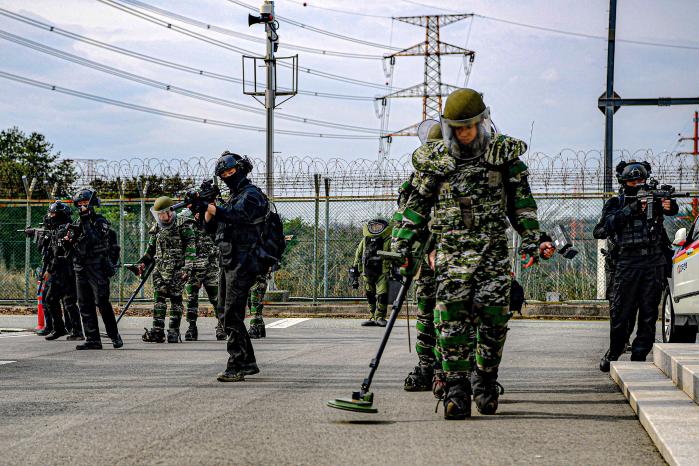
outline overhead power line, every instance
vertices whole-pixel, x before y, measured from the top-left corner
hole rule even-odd
[[[253,51],[247,50],[210,37],[170,23],[148,14],[122,4],[114,0],[96,0],[104,4],[152,23],[166,28],[187,36],[233,52],[244,55],[256,55]],[[384,85],[317,70],[306,67],[299,67],[299,70],[312,75],[356,85],[361,86],[366,86],[378,89],[385,89]],[[291,67],[292,65],[284,62],[280,62],[280,66]]]
[[[364,40],[344,35],[305,24],[301,22],[283,16],[275,15],[276,19],[303,29],[344,40],[386,50],[397,51],[401,49],[388,45]],[[253,11],[258,11],[258,8],[239,0],[226,0],[232,3],[241,6]]]
[[[0,29],[0,38],[4,39],[40,52],[90,68],[128,80],[185,96],[191,98],[248,112],[259,114],[265,114],[265,110],[260,108],[217,97],[176,86],[122,70],[72,54],[30,40],[7,32]],[[296,122],[352,131],[380,133],[379,129],[363,127],[332,122],[283,113],[276,113],[280,118]]]
[[[213,79],[241,84],[243,80],[239,78],[210,71],[204,70],[158,58],[116,46],[68,31],[55,26],[44,23],[19,14],[0,8],[0,14],[9,18],[46,31],[52,32],[71,39],[136,59],[169,68]],[[299,90],[299,94],[318,97],[346,100],[369,101],[374,101],[375,97],[318,92],[306,90]],[[253,83],[245,80],[245,84],[253,85]]]
[[[392,19],[392,16],[387,15],[383,15],[364,13],[322,6],[310,4],[312,2],[303,2],[295,0],[286,0],[290,3],[293,3],[301,6],[306,7],[345,14],[365,17],[387,19]]]
[[[17,82],[48,90],[54,91],[71,96],[138,111],[167,117],[177,119],[218,126],[258,132],[264,132],[265,128],[213,119],[190,115],[139,105],[82,92],[39,81],[0,70],[0,77]],[[377,136],[363,135],[348,135],[332,133],[318,133],[289,130],[281,130],[279,129],[275,131],[280,134],[305,137],[312,137],[334,139],[343,139],[364,140],[375,139]]]
[[[162,16],[172,18],[187,24],[193,25],[200,28],[216,32],[222,34],[258,43],[266,43],[266,39],[256,36],[239,32],[234,30],[214,25],[192,18],[185,16],[136,0],[120,0],[124,3],[153,12]],[[284,42],[282,47],[300,51],[328,56],[347,58],[368,59],[379,60],[383,59],[383,55],[376,55],[320,49],[294,44]]]

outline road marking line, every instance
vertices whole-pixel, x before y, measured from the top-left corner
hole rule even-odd
[[[274,322],[266,326],[266,328],[287,328],[296,325],[305,321],[310,320],[310,318],[286,318]]]
[[[17,361],[0,361],[0,365],[15,363]]]
[[[0,334],[0,339],[13,338],[18,338],[22,337],[35,336],[35,332],[22,332],[20,333],[4,334]]]

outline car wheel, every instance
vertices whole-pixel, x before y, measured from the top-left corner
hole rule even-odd
[[[697,338],[697,326],[683,325],[685,326],[676,326],[672,298],[669,292],[669,288],[665,288],[662,297],[662,308],[663,312],[662,327],[662,341],[666,343],[695,343]]]

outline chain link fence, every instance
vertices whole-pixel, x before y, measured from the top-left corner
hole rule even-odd
[[[280,160],[275,166],[275,204],[284,222],[285,234],[291,237],[280,269],[275,274],[275,287],[288,291],[293,299],[316,300],[362,298],[364,293],[349,286],[347,271],[352,264],[363,224],[371,218],[390,218],[396,209],[396,194],[400,183],[408,177],[411,169],[409,156],[396,160],[346,162],[338,159],[325,161],[294,157]],[[570,235],[579,253],[572,261],[558,255],[529,269],[522,270],[516,257],[517,237],[507,231],[513,270],[525,288],[527,299],[595,300],[603,298],[605,278],[601,248],[605,246],[592,237],[592,231],[600,216],[605,197],[600,191],[602,183],[600,158],[597,152],[576,152],[567,155],[566,159],[535,154],[526,158],[530,168],[530,180],[538,205],[541,228],[547,231],[560,224]],[[152,220],[148,212],[153,200],[148,194],[147,176],[176,177],[194,185],[211,175],[213,160],[193,158],[188,161],[150,159],[109,162],[83,161],[78,164],[80,185],[100,184],[102,190],[111,182],[119,199],[103,199],[100,211],[112,223],[122,246],[122,263],[134,262],[141,256],[147,242]],[[41,222],[51,200],[33,199],[31,191],[26,199],[0,200],[0,301],[32,302],[36,295],[36,276],[42,260],[36,247],[21,231],[28,225],[36,225]],[[678,189],[696,191],[697,171],[675,154],[619,154],[626,159],[634,158],[651,160],[659,180],[672,182]],[[697,213],[696,200],[679,198],[680,214],[666,220],[666,228],[671,237],[678,228],[689,226]],[[127,271],[122,270],[112,280],[112,297],[115,302],[124,302],[136,287],[138,280]],[[264,166],[258,161],[251,177],[256,184],[264,186]],[[141,294],[145,299],[153,294],[149,283]],[[123,187],[133,184],[131,193]]]

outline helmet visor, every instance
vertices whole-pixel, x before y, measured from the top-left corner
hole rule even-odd
[[[439,122],[435,120],[431,119],[427,119],[422,122],[418,125],[417,132],[421,144],[425,144],[428,140],[428,135],[431,128],[435,125],[439,124]]]
[[[174,222],[176,218],[176,212],[171,207],[161,210],[156,210],[151,206],[150,211],[153,217],[157,223],[161,228],[165,228],[171,226]]]
[[[383,221],[377,221],[373,220],[368,222],[367,227],[368,230],[371,234],[376,235],[381,233],[386,229],[388,225],[387,222]]]

